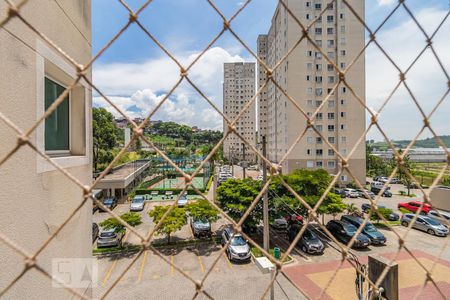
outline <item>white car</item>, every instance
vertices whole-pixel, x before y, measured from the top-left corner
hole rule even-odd
[[[188,203],[188,199],[187,199],[186,195],[183,195],[178,201],[177,203],[178,207],[183,207]]]
[[[132,201],[130,205],[130,211],[141,211],[144,209],[145,203],[145,197],[143,196],[135,196]]]
[[[346,197],[353,198],[358,198],[359,196],[359,192],[357,190],[349,188],[345,188],[344,190],[345,194]]]

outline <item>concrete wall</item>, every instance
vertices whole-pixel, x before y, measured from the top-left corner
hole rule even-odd
[[[29,253],[34,253],[82,201],[82,190],[28,147],[24,146],[0,167],[0,173],[2,192],[0,196],[0,231]],[[63,57],[50,47],[18,19],[14,19],[0,30],[0,112],[12,120],[23,130],[28,129],[44,111],[44,78],[48,75],[56,79],[63,85],[70,85],[76,74],[75,70]],[[21,11],[24,18],[58,45],[69,55],[80,63],[85,64],[91,58],[91,29],[90,0],[37,0],[28,2]],[[80,83],[71,94],[71,156],[59,157],[53,159],[84,184],[91,184],[91,89],[84,83]],[[51,263],[53,258],[91,258],[92,205],[88,201],[66,226],[37,258],[38,264],[51,273]],[[50,280],[32,269],[13,286],[5,296],[10,299],[62,299],[71,297],[69,292],[61,288],[53,288]],[[0,291],[9,284],[11,280],[21,272],[24,266],[22,257],[1,243],[0,248],[0,265],[3,271],[0,282]],[[0,160],[13,148],[16,142],[16,133],[0,121]],[[44,128],[43,123],[31,136],[31,140],[39,149],[44,150]],[[0,20],[6,16],[7,6],[5,2],[0,1]]]
[[[430,195],[431,201],[436,208],[439,209],[449,212],[450,212],[450,188],[446,187],[435,187],[437,188],[433,189]]]

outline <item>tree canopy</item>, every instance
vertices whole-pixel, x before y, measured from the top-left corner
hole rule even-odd
[[[125,226],[119,222],[116,218],[111,217],[105,220],[98,224],[103,228],[104,230],[113,229],[117,232],[125,232]],[[141,214],[133,212],[129,212],[121,215],[120,218],[128,224],[133,227],[140,225],[142,222],[141,218]]]
[[[106,165],[110,163],[114,157],[110,152],[115,146],[118,140],[119,130],[115,124],[113,115],[104,108],[92,108],[93,119],[92,123],[93,129],[93,162],[94,172],[97,172],[99,169],[99,164]]]
[[[184,208],[174,207],[166,217],[161,224],[157,231],[158,234],[165,234],[167,237],[169,244],[170,242],[170,238],[172,233],[177,231],[181,229],[187,222],[186,211]],[[152,217],[155,224],[158,224],[166,212],[169,210],[170,206],[155,206],[154,209],[149,212],[149,216]]]
[[[189,215],[195,219],[199,218],[200,219],[205,219],[209,221],[211,223],[217,221],[219,218],[219,213],[217,209],[213,206],[206,200],[202,199],[200,199],[195,202],[190,202],[186,207],[187,212],[188,210]]]

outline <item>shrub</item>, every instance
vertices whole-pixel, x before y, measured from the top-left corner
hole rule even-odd
[[[206,191],[209,191],[212,183],[213,183],[214,176],[211,176],[207,184]]]
[[[387,208],[383,207],[380,207],[377,209],[380,214],[384,217],[384,219],[388,220],[390,214],[393,212],[392,209]],[[370,220],[375,220],[379,221],[380,220],[379,215],[375,212],[371,212]]]

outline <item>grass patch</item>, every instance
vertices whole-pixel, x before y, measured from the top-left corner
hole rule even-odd
[[[141,249],[142,247],[141,245],[137,245],[131,244],[124,247],[113,247],[97,248],[93,250],[93,254],[113,253],[118,252],[128,252],[137,251]]]
[[[255,258],[256,258],[264,256],[260,249],[257,248],[253,246],[251,246],[251,251]],[[292,257],[288,255],[285,261],[283,262],[286,263],[292,261]],[[270,248],[269,250],[269,254],[274,257],[274,248]],[[282,258],[285,253],[284,251],[280,251],[280,258]]]
[[[390,230],[392,226],[397,226],[401,225],[400,220],[396,220],[398,221],[389,221],[386,223],[387,222],[377,223],[376,222],[372,223],[375,227],[383,229]]]

